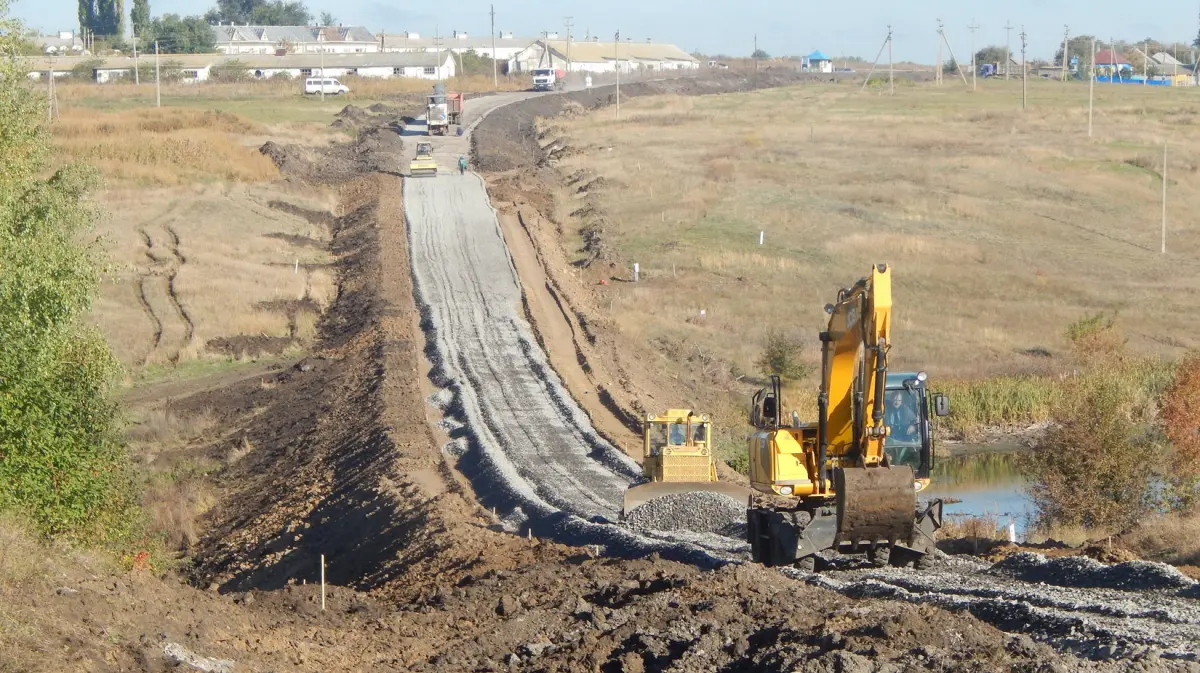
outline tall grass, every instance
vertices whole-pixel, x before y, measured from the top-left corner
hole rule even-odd
[[[64,111],[60,120],[53,128],[53,145],[66,160],[88,162],[96,166],[110,179],[149,185],[178,185],[212,178],[236,182],[259,182],[277,179],[280,172],[271,160],[243,142],[240,136],[262,132],[262,127],[232,114],[181,108],[145,109],[106,113],[76,108]]]

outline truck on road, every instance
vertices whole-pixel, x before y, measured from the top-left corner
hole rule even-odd
[[[537,68],[531,71],[533,89],[536,91],[547,91],[556,90],[561,91],[564,87],[566,74],[564,70],[552,68]]]
[[[446,135],[450,125],[460,124],[463,105],[463,93],[446,93],[444,83],[439,82],[434,85],[434,92],[427,97],[427,108],[426,112],[427,130],[427,135]]]

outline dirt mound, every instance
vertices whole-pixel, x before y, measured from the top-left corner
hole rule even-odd
[[[1175,591],[1192,587],[1197,583],[1173,567],[1165,564],[1142,561],[1128,561],[1108,566],[1085,556],[1071,556],[1048,558],[1039,554],[1024,552],[1010,556],[993,566],[989,572],[1013,577],[1026,582],[1039,582],[1061,586],[1120,589],[1142,591]]]
[[[240,359],[268,355],[280,355],[295,343],[294,339],[287,337],[279,337],[263,335],[240,335],[236,336],[214,338],[206,342],[206,349],[210,352]]]
[[[722,494],[702,491],[669,494],[653,499],[633,509],[626,517],[626,524],[636,530],[674,531],[682,530],[723,534],[745,524],[746,514],[745,504]]]

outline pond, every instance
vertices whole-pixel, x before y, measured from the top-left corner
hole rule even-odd
[[[1017,471],[1017,462],[1021,457],[1021,447],[1001,445],[971,446],[957,445],[950,456],[936,458],[931,485],[919,494],[920,499],[942,498],[948,501],[944,509],[944,516],[949,519],[973,516],[989,516],[995,518],[1000,525],[1015,524],[1018,539],[1022,539],[1032,508],[1025,492],[1025,481]]]

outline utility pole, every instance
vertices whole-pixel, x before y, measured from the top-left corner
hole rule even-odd
[[[935,84],[941,86],[943,81],[944,67],[942,52],[943,41],[942,38],[942,22],[938,18],[937,41],[937,59],[935,67]]]
[[[892,47],[892,28],[889,23],[888,28],[887,42],[889,61],[889,95],[894,96],[894,67]]]
[[[572,17],[568,15],[565,19],[566,33],[567,44],[566,45],[566,58],[567,62],[566,67],[566,71],[569,78],[571,71],[571,49],[572,35],[571,31],[572,27]]]
[[[1004,66],[1004,78],[1007,82],[1009,78],[1009,73],[1011,69],[1011,31],[1013,28],[1010,21],[1008,21],[1005,26],[1006,34],[1006,60]]]
[[[1070,57],[1069,54],[1069,26],[1064,24],[1063,54],[1061,68],[1061,81],[1066,81],[1067,77],[1068,62]]]
[[[976,77],[977,71],[975,41],[975,32],[979,27],[973,17],[972,24],[967,27],[971,33],[971,58],[972,80],[972,91],[977,91],[977,81]]]
[[[1022,59],[1021,63],[1022,71],[1022,110],[1026,110],[1027,100],[1027,69],[1026,58],[1027,36],[1022,24],[1020,36],[1021,40],[1021,51]]]
[[[160,69],[159,50],[159,45],[158,40],[155,40],[155,75],[156,97],[156,107],[161,107]]]
[[[1143,55],[1143,86],[1148,85],[1148,66],[1149,62],[1148,45],[1148,41],[1144,43],[1144,47],[1142,51]]]
[[[442,79],[440,56],[441,39],[440,36],[440,27],[435,25],[435,35],[434,39],[435,51],[435,75],[436,81],[441,81]]]
[[[1091,48],[1091,68],[1089,74],[1089,97],[1088,120],[1088,136],[1090,139],[1093,135],[1093,113],[1094,87],[1096,75],[1096,65],[1095,61],[1096,49],[1096,41],[1093,37]]]
[[[1166,254],[1166,235],[1167,213],[1167,145],[1164,141],[1162,175],[1162,212],[1161,235],[1161,254]]]
[[[498,89],[497,58],[495,23],[494,21],[495,17],[494,4],[490,6],[492,42],[493,80],[494,89]]]
[[[140,85],[140,75],[138,71],[138,65],[137,38],[135,33],[132,39],[133,46],[133,50],[135,65],[134,71],[135,77],[135,85]]]
[[[614,36],[614,58],[616,70],[616,116],[618,120],[620,117],[620,73],[621,67],[618,50],[619,46],[619,29]]]
[[[54,87],[54,57],[50,55],[49,62],[49,67],[47,72],[48,78],[48,121],[52,122],[54,120],[57,106],[56,95]]]
[[[325,96],[325,87],[324,64],[324,48],[322,47],[320,54],[320,95],[323,103]]]
[[[759,60],[757,55],[758,53],[757,40],[757,36],[758,35],[754,34],[754,48],[751,57],[754,63],[754,78],[755,86],[757,83],[758,62]]]
[[[888,34],[878,53],[865,79],[860,92],[864,91],[871,80],[871,77],[882,55],[884,49],[887,48],[891,40],[891,28],[889,24],[888,29]],[[890,59],[890,51],[889,53],[889,61]]]
[[[944,33],[944,29],[941,21],[939,19],[938,23],[939,25],[938,32],[950,55],[952,61],[955,65],[957,70],[965,85],[967,84],[965,73],[962,73],[961,67],[955,56],[951,47]]]

